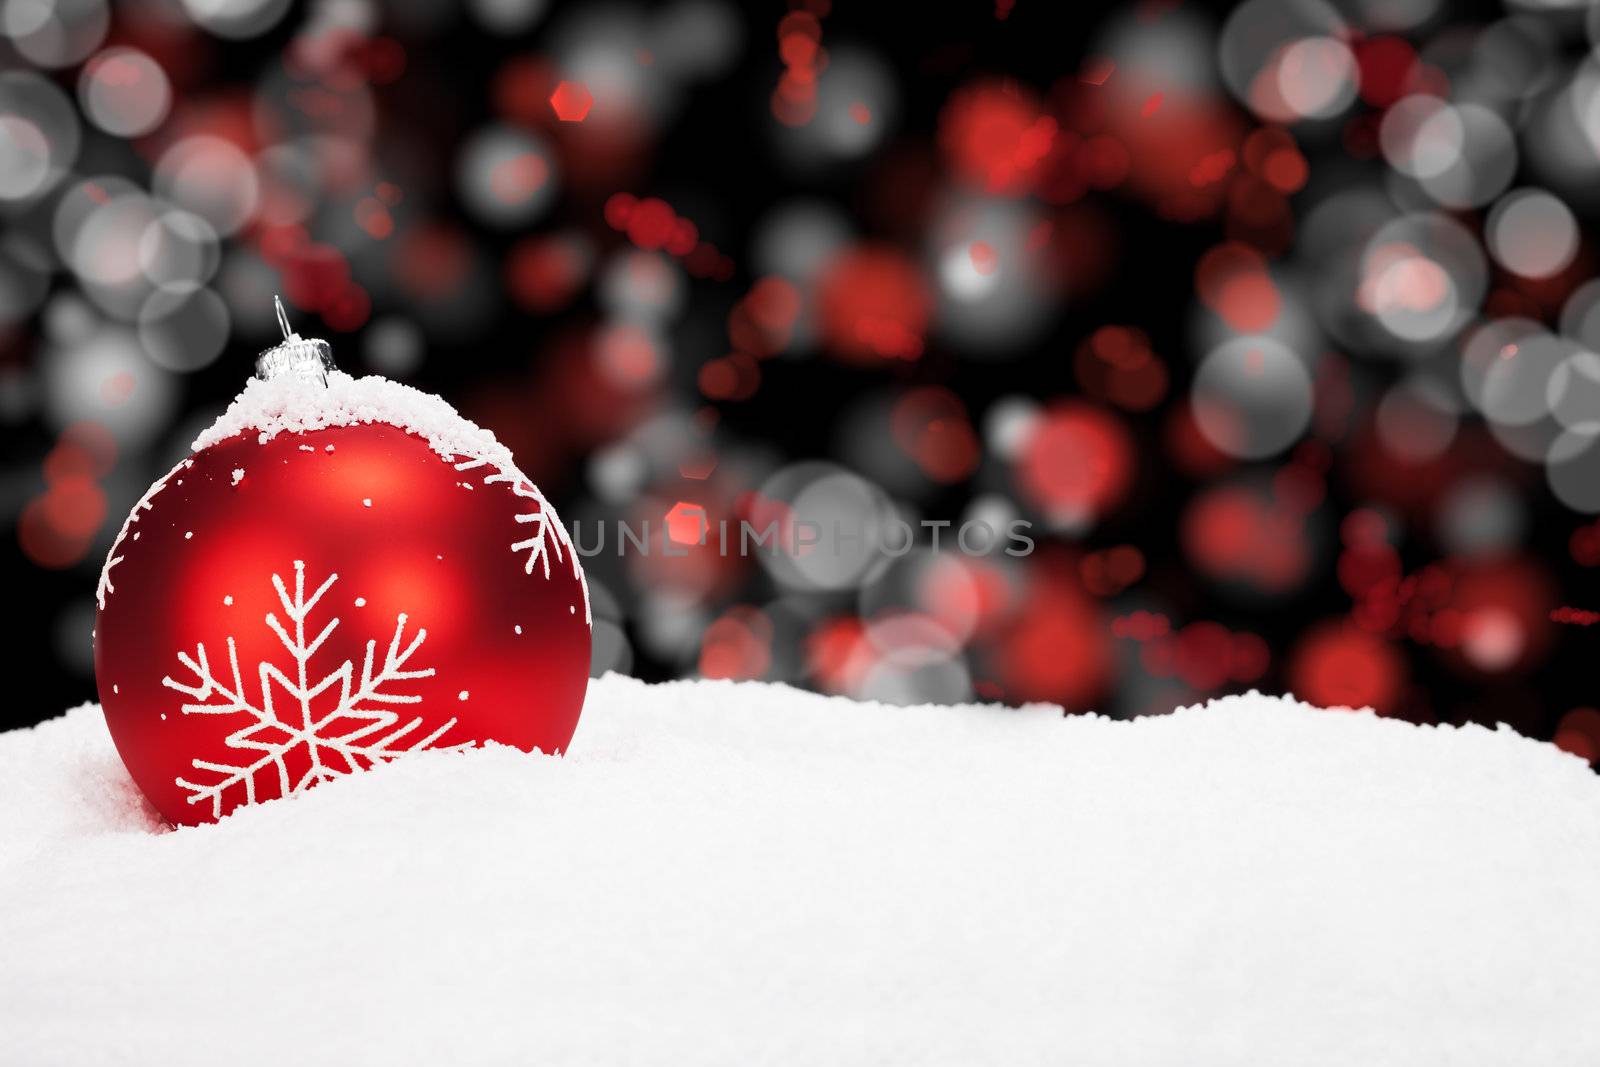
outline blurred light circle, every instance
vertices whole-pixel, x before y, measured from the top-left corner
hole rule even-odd
[[[795,200],[780,205],[764,217],[757,225],[754,243],[754,260],[759,274],[779,274],[799,283],[809,283],[853,239],[850,224],[836,206],[823,201]]]
[[[1550,446],[1545,460],[1547,480],[1554,495],[1568,507],[1585,514],[1600,513],[1600,434],[1576,429],[1567,429]]]
[[[1510,185],[1518,165],[1518,154],[1512,130],[1493,110],[1474,104],[1463,104],[1439,110],[1425,121],[1417,139],[1423,142],[1456,139],[1458,147],[1446,165],[1418,178],[1425,191],[1439,203],[1450,208],[1475,208],[1490,203]],[[1442,132],[1433,129],[1439,123],[1447,128]]]
[[[1054,528],[1070,533],[1079,533],[1113,509],[1122,500],[1133,481],[1137,459],[1136,445],[1124,421],[1110,411],[1081,401],[1071,400],[1054,404],[1032,425],[1015,461],[1015,478],[1022,497],[1045,516]]]
[[[1600,432],[1600,356],[1589,350],[1578,350],[1570,353],[1555,368],[1550,375],[1547,387],[1547,400],[1550,413],[1565,428],[1594,433]]]
[[[1449,332],[1458,321],[1461,305],[1452,277],[1440,264],[1402,241],[1375,247],[1369,252],[1364,265],[1366,269],[1359,296],[1361,305],[1373,315],[1386,330],[1402,340],[1417,342],[1435,339]]]
[[[1379,128],[1379,145],[1388,163],[1397,171],[1417,179],[1434,177],[1445,173],[1460,162],[1466,139],[1466,128],[1460,111],[1442,99],[1431,95],[1418,94],[1404,97],[1385,112]]]
[[[139,313],[138,334],[144,350],[157,365],[176,372],[190,372],[208,365],[220,354],[228,339],[230,320],[226,305],[214,291],[203,288],[188,292],[157,291],[148,298]]]
[[[642,391],[658,383],[668,368],[670,352],[665,337],[658,332],[636,322],[623,321],[603,324],[595,333],[593,348],[597,368],[604,380],[621,390],[628,392]]]
[[[165,119],[171,104],[171,89],[164,71],[149,55],[131,48],[115,47],[100,52],[85,65],[79,77],[78,94],[82,108],[89,119],[106,132],[125,137],[137,136],[152,130]]]
[[[458,194],[467,207],[481,220],[495,226],[513,226],[527,223],[544,212],[554,198],[556,191],[555,161],[544,142],[532,134],[505,126],[491,126],[476,132],[469,137],[457,158],[456,183]]]
[[[51,82],[32,72],[13,71],[0,74],[0,200],[23,200],[45,192],[59,180],[77,157],[80,135],[76,113],[69,98]]]
[[[1300,436],[1309,424],[1312,408],[1312,382],[1305,368],[1295,353],[1268,337],[1245,337],[1228,342],[1207,355],[1196,372],[1191,398],[1196,423],[1204,437],[1220,450],[1236,458],[1259,459],[1280,452]]]
[[[904,533],[889,536],[887,523],[895,516],[890,502],[880,489],[858,476],[832,464],[812,461],[786,467],[773,474],[758,490],[758,498],[771,506],[749,520],[756,538],[775,523],[777,550],[751,544],[750,550],[772,577],[788,588],[812,590],[838,590],[858,587],[878,565],[887,563],[884,546],[903,549]]]
[[[1472,42],[1471,69],[1459,79],[1458,96],[1512,101],[1525,99],[1543,91],[1556,79],[1562,66],[1556,54],[1556,40],[1548,20],[1525,16],[1513,16],[1499,21],[1485,28]]]
[[[1398,384],[1388,390],[1377,405],[1375,416],[1376,430],[1386,448],[1409,463],[1421,463],[1436,458],[1446,450],[1456,435],[1458,420],[1442,387],[1428,379],[1417,377]]]
[[[128,329],[102,329],[84,341],[52,349],[41,362],[45,383],[45,407],[52,423],[60,428],[78,421],[101,422],[124,446],[140,446],[168,428],[177,400],[173,378],[143,355],[136,339]]]
[[[952,704],[969,700],[972,692],[970,675],[965,664],[951,647],[949,638],[935,622],[913,615],[899,615],[869,623],[866,635],[868,641],[865,647],[878,653],[866,666],[849,693],[854,699],[901,705]]]
[[[917,614],[936,624],[945,631],[948,646],[959,647],[968,642],[978,625],[983,593],[977,578],[966,561],[954,553],[955,546],[946,546],[942,538],[939,552],[922,545],[890,564],[878,579],[862,587],[858,600],[858,613],[864,618],[882,619],[897,614]],[[946,531],[949,541],[955,536]]]
[[[633,665],[633,654],[631,645],[624,631],[617,623],[606,619],[594,618],[591,629],[590,676],[598,678],[609,672],[627,675]]]
[[[649,47],[656,64],[666,76],[681,79],[706,79],[727,71],[738,58],[742,34],[739,13],[730,4],[716,0],[679,0],[655,14],[649,30]]]
[[[1495,441],[1509,454],[1528,463],[1541,463],[1545,461],[1552,447],[1563,431],[1562,427],[1551,418],[1545,417],[1529,423],[1513,424],[1488,419],[1484,424]]]
[[[827,65],[818,79],[815,115],[810,122],[792,131],[792,135],[809,149],[838,158],[859,158],[880,144],[893,125],[898,105],[894,77],[884,62],[875,55],[856,47],[842,46],[830,50]]]
[[[1475,556],[1494,555],[1510,551],[1518,545],[1526,527],[1524,508],[1517,488],[1503,479],[1487,475],[1476,475],[1463,478],[1445,494],[1436,521],[1437,536],[1445,549],[1453,555]]]
[[[1263,118],[1276,122],[1294,122],[1308,116],[1283,97],[1283,83],[1298,81],[1293,90],[1301,100],[1321,100],[1328,109],[1344,92],[1335,82],[1335,77],[1342,69],[1347,82],[1354,68],[1325,64],[1334,54],[1318,44],[1298,54],[1287,74],[1284,61],[1307,39],[1335,41],[1349,32],[1338,12],[1321,0],[1246,0],[1231,11],[1218,36],[1218,64],[1224,82],[1236,98]],[[1319,117],[1333,111],[1318,110]]]
[[[216,233],[204,219],[187,211],[170,209],[151,221],[140,236],[138,250],[140,268],[147,279],[158,288],[170,292],[187,292],[200,287],[214,276],[220,263],[220,246]]]
[[[19,199],[27,197],[43,187],[50,173],[50,146],[43,132],[32,121],[17,115],[0,115],[0,199]]]
[[[424,339],[421,331],[415,323],[401,316],[391,315],[378,319],[368,326],[363,335],[363,353],[368,365],[385,375],[403,377],[413,373],[421,366],[424,356]]]
[[[1492,361],[1485,373],[1478,405],[1483,414],[1492,421],[1510,426],[1521,426],[1533,423],[1551,414],[1552,376],[1568,357],[1578,351],[1575,343],[1542,331],[1521,338],[1502,347],[1498,358]]]
[[[49,288],[49,271],[34,262],[37,257],[27,254],[18,240],[13,238],[0,238],[0,330],[30,316],[42,301]]]
[[[1441,0],[1350,0],[1350,7],[1364,29],[1373,33],[1402,31],[1416,26],[1428,20],[1439,10]]]
[[[96,619],[96,602],[91,598],[85,598],[67,605],[55,619],[55,653],[59,661],[84,676],[92,676],[94,669],[94,630]]]
[[[1516,317],[1508,317],[1489,321],[1475,328],[1466,337],[1459,366],[1462,389],[1467,399],[1475,408],[1482,409],[1485,381],[1492,368],[1501,360],[1514,355],[1518,345],[1526,338],[1537,336],[1545,332],[1544,326],[1535,320]]]
[[[547,6],[546,0],[469,0],[468,5],[474,17],[487,29],[498,35],[507,35],[527,32],[533,28],[545,14]]]
[[[196,24],[216,36],[233,39],[242,39],[260,35],[275,25],[289,9],[291,0],[182,0],[183,7]]]
[[[1487,672],[1503,671],[1515,664],[1521,656],[1527,644],[1526,632],[1523,624],[1513,612],[1508,609],[1490,606],[1477,609],[1467,615],[1461,626],[1460,649],[1464,657],[1478,669]]]
[[[145,284],[141,261],[141,245],[145,232],[157,219],[157,204],[141,192],[134,191],[112,196],[92,208],[77,229],[66,259],[70,268],[85,283],[115,289]]]
[[[1461,224],[1438,212],[1419,212],[1402,216],[1382,226],[1368,241],[1361,263],[1357,305],[1370,314],[1391,336],[1412,344],[1436,341],[1456,331],[1481,302],[1488,284],[1487,268],[1476,239]]]
[[[940,335],[963,347],[974,357],[1003,358],[1037,338],[1055,307],[1055,294],[1049,288],[1050,273],[1029,248],[1030,235],[1042,219],[1020,199],[956,196],[938,206],[930,229],[928,274],[938,279],[939,306],[936,327]]]
[[[1535,189],[1519,189],[1501,198],[1490,211],[1485,227],[1486,242],[1493,257],[1505,268],[1524,277],[1541,278],[1558,273],[1569,265],[1576,254],[1578,243],[1577,220],[1565,203],[1546,191]]]
[[[1356,94],[1356,66],[1353,54],[1343,42],[1327,36],[1314,36],[1301,39],[1286,47],[1277,63],[1277,96],[1296,118],[1322,118],[1338,114],[1350,105]]]
[[[1038,402],[1029,397],[1011,396],[998,400],[988,410],[983,419],[984,437],[989,450],[1001,459],[1014,459],[1020,454],[1030,438],[1039,426],[1043,411]]]
[[[303,221],[317,205],[325,186],[326,178],[319,149],[334,138],[304,137],[271,145],[259,152],[256,161],[261,187],[260,220],[263,224],[284,225]]]
[[[24,57],[38,66],[52,68],[70,66],[80,62],[99,46],[109,28],[110,16],[105,0],[5,0],[0,12],[0,28]]]
[[[959,301],[972,301],[987,295],[1001,284],[1000,270],[992,266],[987,269],[980,268],[981,255],[975,256],[972,243],[959,243],[948,248],[939,258],[939,277],[945,291]],[[986,242],[980,242],[984,247],[988,247]]]
[[[178,141],[164,152],[155,167],[153,186],[158,195],[204,218],[220,236],[230,236],[251,219],[258,205],[260,190],[259,178],[251,159],[233,142],[212,135],[194,135]]]
[[[51,298],[42,315],[42,324],[45,337],[56,347],[68,347],[87,343],[101,327],[103,321],[92,306],[76,292],[62,291]]]
[[[641,450],[627,443],[618,443],[592,452],[587,465],[587,480],[591,490],[601,499],[614,505],[632,501],[642,490],[649,476],[649,466]]]
[[[619,318],[667,319],[677,317],[685,298],[682,272],[673,262],[656,252],[632,251],[613,255],[603,266],[599,274],[597,298],[601,308],[612,316]]]
[[[1560,312],[1559,327],[1562,334],[1573,339],[1590,351],[1600,351],[1600,279],[1590,279],[1569,294]]]

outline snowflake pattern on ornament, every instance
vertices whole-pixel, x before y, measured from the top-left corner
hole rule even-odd
[[[141,513],[152,510],[154,498],[165,488],[170,480],[181,471],[193,468],[194,462],[193,458],[185,458],[150,486],[130,511],[112,545],[107,559],[102,568],[97,587],[96,595],[98,607],[104,610],[108,595],[116,591],[112,579],[112,571],[125,558],[119,551],[133,527],[139,520]],[[140,535],[135,531],[132,538],[136,541]]]
[[[393,691],[397,683],[434,676],[433,667],[413,668],[408,665],[428,633],[420,628],[403,648],[407,615],[401,612],[382,664],[377,664],[377,640],[368,640],[358,678],[354,662],[347,659],[332,672],[312,681],[310,661],[341,623],[334,617],[313,637],[308,637],[307,618],[339,577],[334,573],[307,597],[304,562],[296,560],[293,594],[276,572],[271,577],[288,624],[269,611],[264,619],[294,664],[288,673],[265,660],[257,665],[259,701],[247,696],[234,637],[227,638],[229,680],[216,677],[202,642],[192,655],[179,651],[178,659],[196,679],[192,685],[165,676],[162,683],[192,699],[180,708],[184,715],[242,715],[249,720],[227,737],[226,745],[240,754],[237,764],[194,759],[191,766],[207,773],[205,781],[175,780],[189,794],[188,803],[211,803],[213,817],[220,817],[226,791],[242,787],[246,803],[256,801],[258,776],[276,781],[281,795],[299,794],[310,786],[424,750],[455,751],[472,747],[472,742],[433,747],[459,721],[454,716],[421,737],[413,737],[425,727],[422,715],[405,720],[391,706],[421,703],[422,697]],[[314,702],[337,685],[338,701],[327,711],[314,711]],[[295,758],[310,763],[304,773],[291,773],[286,758],[303,748]],[[282,709],[273,701],[275,686],[290,698],[290,706]]]
[[[592,620],[587,580],[565,530],[554,510],[537,487],[512,467],[496,464],[488,458],[460,454],[450,457],[457,472],[488,468],[488,472],[483,478],[484,485],[507,484],[515,497],[531,501],[537,505],[537,510],[514,515],[516,523],[533,526],[532,535],[509,545],[514,553],[529,552],[524,564],[525,573],[531,575],[536,567],[541,567],[543,576],[548,579],[551,573],[551,560],[568,563],[582,589],[585,608],[585,621],[592,624]]]

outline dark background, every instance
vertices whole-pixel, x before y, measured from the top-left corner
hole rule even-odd
[[[932,699],[1050,699],[1127,716],[1253,686],[1327,703],[1347,690],[1316,681],[1331,672],[1386,713],[1424,722],[1505,721],[1527,733],[1593,756],[1585,705],[1592,703],[1592,635],[1549,618],[1560,605],[1587,606],[1592,579],[1571,539],[1589,521],[1552,498],[1539,468],[1504,454],[1476,415],[1466,414],[1444,460],[1411,471],[1372,445],[1371,411],[1402,367],[1325,338],[1306,361],[1342,368],[1350,399],[1345,419],[1317,420],[1297,444],[1262,462],[1196,463],[1173,438],[1198,356],[1196,265],[1207,250],[1243,232],[1227,198],[1191,220],[1175,221],[1137,181],[1138,152],[1128,178],[1058,203],[1037,192],[1020,197],[1052,223],[1051,253],[1073,266],[1071,282],[1053,286],[1045,323],[1024,346],[1000,355],[930,332],[920,359],[855,361],[819,344],[760,359],[760,388],[741,401],[703,396],[699,368],[730,352],[727,319],[760,276],[751,245],[771,208],[799,195],[831,204],[861,238],[904,250],[921,267],[932,190],[958,181],[939,135],[954,94],[978,84],[1014,84],[1065,125],[1109,26],[1190,17],[1214,39],[1230,5],[1017,3],[1003,18],[983,3],[918,6],[836,3],[820,20],[823,47],[861,45],[889,71],[899,107],[892,131],[864,158],[796,163],[771,112],[783,4],[722,7],[741,32],[723,73],[679,88],[677,108],[649,122],[609,166],[593,163],[606,146],[541,115],[506,111],[515,70],[560,68],[562,29],[600,9],[553,3],[528,32],[501,36],[450,4],[393,5],[364,36],[404,52],[403,74],[370,78],[377,123],[367,146],[370,179],[396,182],[404,194],[382,247],[347,255],[372,310],[346,329],[293,296],[292,263],[251,275],[291,293],[290,316],[303,331],[328,338],[345,370],[396,373],[368,336],[375,321],[414,323],[422,357],[396,376],[447,399],[501,436],[567,519],[646,518],[705,487],[657,470],[625,504],[596,493],[591,460],[665,411],[715,427],[699,442],[719,458],[717,509],[786,464],[817,457],[855,469],[861,456],[898,448],[885,413],[864,453],[855,433],[870,402],[940,385],[962,401],[982,452],[970,474],[946,482],[916,477],[885,489],[925,517],[958,520],[977,496],[1000,494],[1037,522],[1038,553],[1000,563],[1013,597],[957,654],[971,684],[911,681],[911,692]],[[77,560],[43,559],[16,530],[28,506],[50,490],[45,463],[65,430],[42,385],[50,304],[75,292],[73,273],[57,263],[40,306],[0,334],[0,361],[11,374],[5,425],[3,582],[12,603],[7,665],[21,683],[0,714],[0,726],[26,725],[95,695],[87,648],[95,574],[128,506],[239,388],[271,331],[266,309],[234,310],[232,333],[219,359],[175,378],[177,404],[144,444],[121,448],[104,478],[106,516]],[[566,298],[533,308],[509,279],[518,250],[542,234],[581,238],[599,265],[628,250],[628,237],[605,221],[606,200],[616,192],[663,198],[729,261],[725,278],[683,277],[683,310],[663,331],[672,353],[658,382],[622,399],[596,389],[586,363],[608,311],[588,270]],[[1076,353],[1108,323],[1140,329],[1170,375],[1165,399],[1147,412],[1090,399],[1121,423],[1135,449],[1129,490],[1088,529],[1051,532],[982,427],[999,401],[1022,396],[1046,405],[1085,394]],[[652,680],[705,674],[717,619],[761,614],[767,661],[745,675],[872,696],[816,665],[817,633],[861,614],[854,593],[786,593],[746,560],[694,600],[688,643],[654,640],[641,620],[656,589],[649,576],[608,558],[590,562],[599,619],[615,635],[596,660]],[[1342,568],[1341,525],[1358,508],[1384,516],[1402,581],[1429,568],[1486,579],[1520,629],[1521,652],[1491,668],[1409,633],[1406,623],[1361,627]],[[1204,573],[1180,535],[1200,493],[1230,480],[1253,485],[1306,462],[1325,465],[1322,500],[1298,534],[1315,547],[1305,577],[1273,596]],[[176,103],[169,124],[209,103],[249,97],[303,35],[313,12],[301,4],[257,38],[225,42],[184,27],[180,18],[115,9],[109,38],[170,56]],[[548,208],[530,221],[502,228],[485,222],[454,189],[456,161],[468,136],[492,120],[524,125],[545,139],[565,179]],[[1357,184],[1382,189],[1384,160],[1350,148],[1380,109],[1360,98],[1336,119],[1291,128],[1310,176],[1285,202],[1295,220],[1331,191]],[[1451,484],[1485,473],[1512,487],[1520,534],[1469,560],[1441,545],[1432,520]],[[1100,631],[1098,651],[1060,676],[1007,668],[1005,649],[1062,613],[1038,591],[1057,588]],[[121,173],[146,183],[163,131],[127,142],[86,126],[76,174]],[[1085,588],[1083,558],[1123,544],[1138,548],[1144,574],[1115,593]],[[1501,17],[1489,6],[1451,5],[1397,34],[1417,47]],[[1262,637],[1270,654],[1263,670],[1212,677],[1216,629]],[[326,190],[305,227],[316,238],[349,249],[351,192]],[[1361,630],[1353,652],[1320,668],[1307,636],[1331,627]],[[1165,615],[1171,635],[1143,642],[1111,633],[1114,620],[1140,609]],[[68,180],[38,203],[6,206],[10,234],[30,240]],[[1497,275],[1491,291],[1514,293],[1553,326],[1561,298]],[[1231,115],[1233,146],[1264,123],[1215,86],[1204,102]],[[254,223],[223,243],[260,263],[268,229]],[[456,277],[427,278],[442,243],[472,265]],[[1294,262],[1294,243],[1246,233],[1275,265]],[[1554,52],[1574,62],[1584,43],[1566,25],[1552,31]],[[1456,359],[1470,324],[1440,349]],[[370,43],[348,49],[370,73]],[[48,74],[70,92],[77,68]],[[1076,630],[1045,628],[1053,640],[1077,642]],[[1347,9],[1355,39],[1364,15]],[[1482,213],[1456,213],[1472,229]]]

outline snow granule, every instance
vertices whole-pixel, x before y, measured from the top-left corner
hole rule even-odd
[[[37,1065],[100,1063],[904,1065],[1585,1065],[1600,1063],[1592,1000],[1600,981],[1600,784],[1581,761],[1504,729],[1432,728],[1250,695],[1130,723],[1033,709],[892,707],[825,698],[777,686],[702,682],[655,686],[611,676],[594,683],[569,756],[560,759],[495,748],[425,754],[234,814],[220,824],[165,833],[128,779],[94,706],[0,738],[0,1062]]]
[[[244,468],[234,468],[231,472],[231,484],[237,486],[243,479],[246,473]]]
[[[267,380],[252,378],[218,419],[197,437],[192,446],[193,452],[251,430],[261,444],[284,432],[296,433],[363,423],[388,423],[424,438],[438,455],[447,459],[463,454],[481,458],[491,465],[509,469],[516,467],[510,453],[490,432],[466,419],[440,397],[376,375],[357,378],[339,370],[329,371],[326,388],[286,374]]]

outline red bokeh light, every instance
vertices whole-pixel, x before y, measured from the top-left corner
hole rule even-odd
[[[1219,315],[1230,328],[1241,334],[1263,333],[1276,321],[1280,311],[1280,298],[1275,285],[1267,272],[1265,259],[1256,250],[1237,242],[1228,242],[1211,249],[1200,258],[1195,271],[1196,289],[1202,301]]]
[[[574,123],[581,122],[588,116],[593,104],[593,98],[587,86],[581,82],[563,80],[558,83],[549,99],[551,107],[559,120],[563,122]]]
[[[535,312],[547,313],[569,304],[587,275],[588,258],[576,241],[556,236],[550,237],[541,236],[527,239],[515,245],[507,256],[504,267],[505,282],[510,295],[521,306]]]
[[[664,517],[668,538],[679,545],[697,545],[703,542],[708,526],[706,511],[703,505],[688,501],[677,501]]]
[[[885,359],[913,360],[922,355],[925,334],[934,304],[923,274],[903,252],[889,246],[858,245],[835,257],[823,270],[816,293],[820,330],[827,344],[837,354],[858,361]]]
[[[771,665],[773,632],[770,620],[757,609],[741,605],[731,609],[708,627],[702,637],[699,670],[702,677],[716,679],[750,680],[763,677]]]
[[[1123,497],[1132,481],[1134,453],[1132,441],[1122,422],[1104,410],[1077,402],[1066,402],[1045,413],[1022,447],[1016,474],[1022,495],[1053,520],[1073,524],[1090,522],[1108,510]]]
[[[1015,84],[985,82],[959,90],[950,96],[939,119],[939,142],[955,175],[992,194],[1021,195],[1029,192],[1038,180],[1058,132],[1057,120],[1045,113],[1038,100]]]
[[[1371,708],[1385,715],[1399,710],[1405,676],[1405,665],[1399,654],[1387,641],[1341,620],[1334,620],[1319,625],[1304,635],[1290,658],[1288,676],[1290,690],[1300,699],[1321,707]]]

